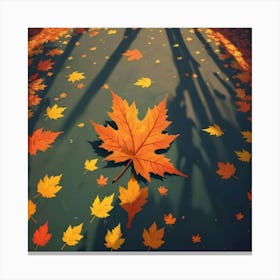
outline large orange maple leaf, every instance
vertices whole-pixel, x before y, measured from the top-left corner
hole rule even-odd
[[[109,117],[114,121],[118,128],[116,129],[109,125],[105,126],[90,121],[97,133],[99,137],[103,142],[100,147],[112,153],[105,158],[105,160],[111,160],[116,163],[127,162],[125,169],[112,182],[116,182],[123,174],[132,163],[137,174],[139,174],[150,182],[150,172],[163,177],[165,172],[170,174],[174,174],[185,177],[187,176],[173,166],[169,159],[162,154],[157,154],[156,151],[162,149],[167,149],[170,145],[179,135],[171,135],[162,132],[168,127],[171,122],[167,120],[166,98],[158,105],[152,109],[148,108],[146,115],[143,120],[138,120],[138,111],[134,101],[130,106],[127,101],[116,94],[112,92],[113,103],[112,112],[108,113]]]

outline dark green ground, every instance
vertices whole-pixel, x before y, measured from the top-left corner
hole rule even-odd
[[[251,130],[250,114],[238,112],[235,103],[235,85],[237,81],[232,78],[234,69],[222,67],[225,62],[218,59],[218,54],[224,50],[212,41],[208,43],[205,29],[191,33],[189,29],[118,29],[115,35],[107,35],[108,30],[101,29],[97,36],[89,37],[89,30],[80,35],[70,30],[71,38],[62,38],[51,44],[45,44],[43,53],[35,56],[29,71],[30,75],[35,74],[38,61],[49,58],[46,54],[49,48],[57,47],[65,50],[62,55],[54,57],[55,64],[51,72],[55,73],[50,78],[40,71],[39,76],[45,78],[46,89],[39,94],[43,99],[39,106],[33,107],[34,115],[29,121],[29,135],[38,128],[64,132],[46,152],[38,152],[36,156],[29,156],[29,196],[31,200],[36,193],[37,182],[46,174],[53,175],[63,174],[61,181],[63,188],[55,198],[49,199],[39,197],[33,200],[37,205],[37,211],[34,216],[38,223],[29,220],[28,249],[33,252],[35,246],[32,241],[33,232],[48,220],[52,238],[46,246],[37,250],[59,251],[63,244],[62,234],[70,224],[74,226],[83,222],[83,238],[78,245],[71,247],[67,246],[64,251],[110,251],[104,245],[104,239],[107,229],[113,229],[120,221],[125,241],[120,250],[144,251],[148,250],[143,244],[142,231],[155,221],[159,227],[165,226],[164,245],[158,250],[165,251],[225,251],[251,251],[251,208],[246,194],[251,188],[251,164],[239,161],[233,151],[242,149],[251,150],[251,145],[243,140],[240,130]],[[168,119],[173,122],[168,129],[169,134],[181,134],[166,153],[177,168],[188,175],[188,179],[168,174],[166,178],[152,177],[152,182],[147,184],[143,179],[139,181],[142,187],[148,185],[149,195],[147,203],[133,221],[131,229],[126,230],[127,214],[119,205],[118,192],[119,185],[126,186],[133,169],[128,169],[118,182],[113,184],[111,180],[123,169],[123,165],[116,165],[103,161],[105,154],[97,148],[98,137],[88,120],[103,124],[110,119],[106,112],[111,111],[112,100],[110,90],[101,88],[103,84],[108,84],[110,88],[130,103],[135,100],[140,112],[140,119],[144,116],[148,107],[152,107],[157,104],[167,95]],[[114,208],[107,219],[95,219],[94,223],[89,223],[91,217],[89,208],[96,195],[103,196],[115,193]],[[236,165],[238,179],[222,180],[216,173],[218,161],[224,162],[228,161]],[[67,108],[62,119],[56,120],[45,119],[46,108],[55,104]],[[86,79],[79,81],[86,85],[82,90],[76,87],[79,82],[74,84],[67,81],[67,76],[74,71],[85,72]],[[221,138],[211,136],[201,130],[214,123],[220,125],[225,133]],[[139,49],[144,54],[141,60],[128,62],[123,53],[128,49]],[[84,160],[98,158],[98,170],[84,174]],[[150,77],[153,82],[150,88],[141,88],[133,85],[140,77]],[[176,224],[171,227],[164,224],[163,215],[170,212],[177,218]],[[109,184],[103,188],[97,186],[96,180],[101,174],[109,178]],[[165,186],[169,189],[166,197],[161,196],[157,190],[158,186]],[[199,233],[202,237],[202,243],[193,244],[191,236]],[[243,221],[237,221],[234,215],[241,211],[244,215]],[[53,100],[63,92],[67,93],[67,97],[57,101]],[[76,127],[79,122],[86,123],[83,128]],[[98,48],[94,51],[89,50],[94,46]],[[198,74],[197,78],[192,77],[193,73]],[[81,54],[86,54],[87,58],[82,58]],[[186,41],[187,36],[193,41]],[[78,47],[74,42],[81,42]]]

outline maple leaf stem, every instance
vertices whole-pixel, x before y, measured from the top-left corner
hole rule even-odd
[[[38,249],[38,245],[35,246],[35,251],[39,250]]]
[[[34,223],[37,223],[37,221],[34,217],[33,219],[33,216],[30,217]]]
[[[132,158],[126,165],[125,167],[120,174],[115,177],[112,182],[114,183],[118,181],[128,168],[132,162]]]
[[[37,193],[37,194],[33,196],[33,199],[37,198],[40,194],[41,193]]]
[[[91,224],[95,218],[95,217],[94,215],[90,221]]]
[[[61,248],[62,251],[65,247],[66,245],[66,244],[65,242]]]
[[[85,175],[88,171],[89,170],[84,170],[86,171],[82,174]]]
[[[152,250],[151,249],[150,245],[148,248],[148,251]]]
[[[238,180],[239,178],[237,176],[233,175],[232,177]]]

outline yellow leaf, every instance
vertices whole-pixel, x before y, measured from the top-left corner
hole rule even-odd
[[[146,77],[141,77],[143,78],[136,80],[138,81],[134,83],[134,85],[139,86],[143,87],[141,88],[146,88],[150,87],[152,83],[151,79]]]
[[[189,42],[193,40],[191,37],[187,37],[186,40],[186,41],[190,41]]]
[[[113,194],[109,196],[105,196],[103,200],[101,202],[98,195],[97,196],[94,200],[91,207],[90,206],[91,214],[94,216],[100,218],[105,218],[109,216],[110,216],[109,213],[114,207],[112,204],[114,196],[114,192]]]
[[[98,48],[96,47],[92,47],[91,46],[90,51],[94,51]]]
[[[240,131],[240,132],[245,140],[245,142],[250,143],[252,142],[252,132],[248,131]]]
[[[144,229],[142,236],[144,240],[144,242],[143,242],[145,246],[150,247],[154,249],[156,249],[162,246],[162,244],[166,241],[162,240],[164,233],[164,228],[158,229],[157,230],[157,226],[155,222],[153,222],[153,223],[149,228],[148,230]]]
[[[67,245],[71,246],[75,246],[83,237],[81,234],[83,223],[80,224],[80,225],[72,227],[70,224],[67,229],[63,234],[63,238],[62,239]]]
[[[28,221],[31,217],[31,216],[35,214],[36,212],[36,205],[32,200],[28,200]]]
[[[81,128],[85,126],[86,125],[82,122],[81,121],[78,125],[77,123],[77,127]]]
[[[67,107],[58,107],[58,105],[56,104],[52,107],[48,107],[47,106],[46,113],[45,115],[51,119],[55,120],[61,118],[65,116],[62,114],[66,108]]]
[[[72,72],[72,73],[68,75],[68,81],[73,83],[77,81],[79,81],[83,79],[85,79],[84,73],[76,71]]]
[[[245,162],[250,162],[251,158],[251,154],[246,150],[244,149],[241,151],[235,151],[236,155],[237,155],[239,160]]]
[[[107,233],[105,237],[105,242],[106,240],[105,246],[108,248],[115,249],[113,250],[118,250],[124,242],[126,240],[123,238],[121,238],[122,236],[121,228],[119,223],[117,226],[110,231],[111,230],[107,230]]]
[[[113,29],[111,29],[106,33],[109,35],[113,35],[117,33],[117,30]]]
[[[177,43],[172,46],[175,48],[179,47],[179,44]]]
[[[86,160],[84,163],[84,168],[89,171],[93,171],[98,169],[98,166],[97,168],[96,164],[98,160],[99,159],[94,159],[90,160]]]
[[[37,187],[37,192],[41,194],[43,197],[48,198],[56,197],[56,193],[60,191],[62,188],[62,186],[58,185],[62,176],[62,174],[57,176],[52,176],[48,177],[48,175],[44,175],[46,176],[38,182]]]
[[[205,129],[201,129],[204,131],[210,134],[211,135],[215,135],[213,136],[219,137],[223,135],[224,133],[219,125],[214,124],[213,126],[209,126],[209,127]]]

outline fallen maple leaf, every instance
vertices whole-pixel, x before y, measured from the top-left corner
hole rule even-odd
[[[43,247],[48,243],[52,236],[52,234],[50,233],[48,233],[48,221],[46,221],[46,223],[38,228],[34,233],[33,236],[32,240],[35,245],[38,246]]]
[[[217,174],[221,176],[222,179],[228,179],[232,177],[236,178],[237,179],[236,175],[235,177],[234,175],[236,171],[235,165],[228,162],[224,163],[222,162],[218,162],[217,164],[219,169],[216,172]]]
[[[242,151],[235,151],[236,155],[237,155],[239,160],[245,162],[250,162],[251,160],[251,155],[247,150],[243,149]]]
[[[79,241],[83,238],[83,235],[81,235],[82,227],[83,227],[83,223],[82,223],[77,226],[73,226],[73,228],[70,224],[67,229],[63,234],[62,241],[63,239],[64,244],[61,248],[62,251],[66,245],[66,244],[69,246],[73,246],[77,245]]]
[[[234,103],[238,106],[237,112],[238,111],[242,112],[246,112],[250,111],[251,108],[251,104],[247,102],[243,101],[238,101]]]
[[[143,188],[141,189],[139,184],[134,177],[135,176],[132,176],[128,183],[128,185],[127,189],[121,186],[119,188],[119,194],[120,192],[119,198],[121,202],[120,201],[120,205],[128,214],[128,221],[126,227],[129,228],[131,227],[131,223],[135,216],[135,215],[141,211],[143,206],[146,204],[148,195],[148,187]]]
[[[51,107],[47,107],[46,112],[46,116],[53,120],[56,120],[63,117],[65,116],[62,114],[66,108],[67,107],[58,107],[58,106],[56,103],[55,105]]]
[[[143,57],[142,53],[137,49],[133,49],[135,50],[128,50],[123,54],[124,56],[128,57],[128,61],[138,60],[142,58]]]
[[[97,180],[97,184],[101,186],[103,186],[107,185],[108,177],[105,177],[101,174],[99,178]]]
[[[198,233],[197,235],[192,235],[192,241],[195,245],[195,243],[200,243],[201,241],[201,237]]]
[[[84,84],[83,83],[79,83],[77,86],[78,89],[83,89],[84,88]]]
[[[240,131],[240,132],[245,140],[245,142],[250,143],[252,142],[252,132],[248,131]]]
[[[113,29],[111,29],[106,33],[109,35],[113,35],[117,33],[117,30]]]
[[[28,200],[28,221],[30,218],[36,223],[38,222],[32,217],[36,212],[36,205],[32,200]]]
[[[180,171],[176,169],[164,155],[155,153],[156,150],[169,148],[170,144],[180,135],[170,135],[166,133],[162,133],[168,126],[171,122],[166,120],[167,116],[166,102],[167,97],[157,106],[152,109],[149,108],[143,120],[138,120],[138,111],[134,102],[129,106],[126,100],[121,99],[118,95],[112,92],[113,102],[113,111],[109,115],[119,129],[115,129],[109,125],[105,127],[90,121],[103,143],[99,146],[104,149],[113,152],[104,160],[112,160],[116,163],[128,161],[123,172],[112,181],[115,182],[120,178],[129,166],[133,163],[135,171],[150,182],[150,172],[163,177],[165,172],[170,174],[174,174],[185,177],[188,177]]]
[[[251,189],[248,193],[247,191],[247,199],[250,201],[248,202],[252,202],[252,193]]]
[[[67,97],[67,93],[63,92],[58,96],[62,99],[62,98],[66,98]]]
[[[62,186],[58,185],[62,176],[62,173],[61,175],[55,176],[51,176],[45,175],[43,179],[40,179],[37,185],[37,195],[34,196],[34,198],[38,196],[40,193],[43,197],[47,198],[51,198],[56,197],[56,193],[60,191],[62,188]]]
[[[30,82],[28,84],[28,94],[34,94],[38,91],[44,90],[46,87],[47,86],[43,83],[43,79],[39,78],[34,80],[30,78]]]
[[[167,215],[164,214],[164,220],[165,224],[170,225],[171,225],[175,224],[176,220],[175,216],[174,218],[173,215],[170,213]]]
[[[246,98],[246,93],[245,89],[240,88],[236,88],[236,97],[242,100],[245,100]]]
[[[64,51],[60,49],[56,48],[50,50],[48,50],[50,51],[46,54],[52,57],[56,56],[57,55],[61,55]]]
[[[85,79],[84,73],[76,71],[72,72],[72,73],[68,75],[68,81],[73,83],[77,81],[79,81],[83,79]]]
[[[54,63],[55,62],[50,59],[46,60],[43,60],[39,61],[37,68],[38,71],[50,71],[48,70],[52,69]]]
[[[86,160],[84,163],[84,167],[86,170],[84,174],[88,171],[94,171],[98,169],[98,166],[97,168],[96,164],[98,160],[99,159],[94,159],[90,160]]]
[[[85,123],[81,122],[77,124],[77,127],[82,128],[85,126]]]
[[[209,127],[205,129],[201,129],[204,131],[210,134],[211,135],[215,135],[213,136],[219,137],[223,135],[224,133],[219,125],[214,124],[213,126],[209,126]]]
[[[146,77],[141,77],[143,78],[136,80],[138,81],[134,83],[134,85],[139,86],[141,86],[143,88],[147,88],[151,86],[152,82],[152,80],[151,79]]]
[[[45,152],[51,145],[59,135],[63,133],[63,131],[56,132],[48,131],[49,130],[43,131],[43,128],[40,128],[33,132],[34,133],[30,136],[28,136],[28,151],[30,155],[36,155],[37,151],[40,151]]]
[[[119,223],[117,226],[110,231],[111,230],[107,230],[107,233],[105,237],[105,242],[106,240],[105,246],[108,248],[115,249],[113,250],[118,250],[124,242],[126,240],[123,238],[121,238],[122,236],[121,228]]]
[[[161,186],[157,188],[159,193],[160,193],[161,196],[166,196],[168,191],[168,189],[166,188],[167,187]]]
[[[155,222],[153,222],[153,223],[149,228],[147,231],[144,227],[144,230],[142,236],[144,240],[143,242],[145,246],[149,247],[150,248],[157,249],[162,246],[162,245],[165,241],[162,239],[164,235],[164,228],[158,229],[157,230],[157,226]]]
[[[43,98],[41,98],[36,94],[28,94],[28,107],[30,107],[34,106],[39,105],[42,99]]]
[[[235,215],[236,220],[240,221],[244,218],[244,214],[241,212],[240,212],[236,214]]]
[[[105,218],[111,215],[109,213],[114,207],[112,204],[114,196],[114,192],[113,194],[109,196],[105,196],[103,200],[101,202],[98,195],[97,196],[94,200],[91,207],[90,206],[91,214],[93,216],[90,222],[91,224],[95,217],[101,218]]]

